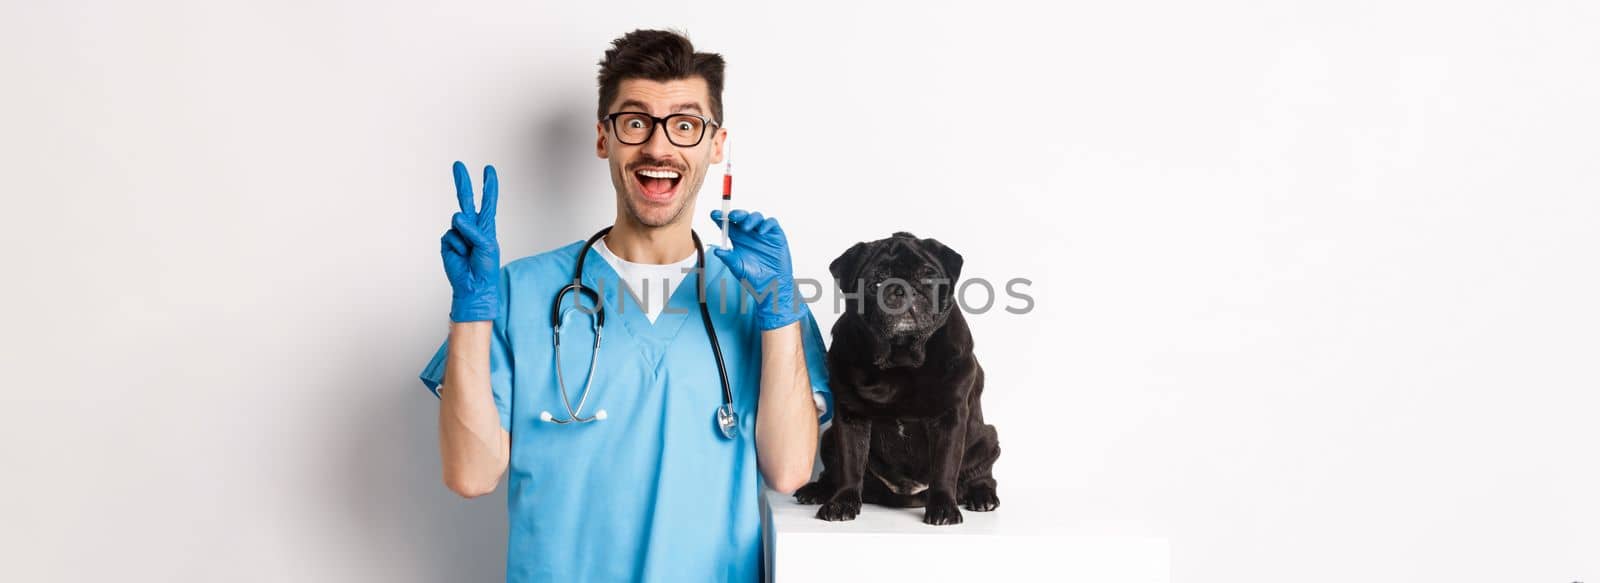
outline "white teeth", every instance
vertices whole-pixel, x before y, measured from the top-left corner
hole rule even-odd
[[[656,178],[675,179],[679,178],[679,174],[673,171],[653,170],[642,170],[637,173],[647,177]]]

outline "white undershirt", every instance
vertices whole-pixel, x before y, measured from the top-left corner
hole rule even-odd
[[[594,248],[619,275],[640,302],[649,321],[653,324],[676,289],[695,265],[697,257],[693,252],[685,259],[669,264],[650,264],[629,262],[615,255],[606,245],[603,237],[595,242]],[[813,392],[812,397],[820,418],[826,411],[825,401],[820,394]],[[608,288],[607,293],[612,293]]]
[[[595,243],[594,248],[612,267],[616,271],[644,309],[647,318],[653,324],[676,289],[696,264],[696,256],[693,252],[686,258],[670,264],[650,264],[629,262],[615,255],[606,245],[603,237]]]

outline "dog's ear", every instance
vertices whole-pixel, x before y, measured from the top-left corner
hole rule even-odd
[[[868,245],[859,241],[830,263],[829,270],[840,290],[847,292],[854,292],[857,282],[853,281],[859,277],[857,275],[861,262],[865,257]]]
[[[958,280],[964,261],[960,254],[933,238],[927,238],[920,241],[923,248],[937,260],[944,269],[952,285]]]

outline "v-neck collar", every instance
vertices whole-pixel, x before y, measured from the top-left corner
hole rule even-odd
[[[702,248],[706,256],[704,274],[690,272],[676,288],[654,323],[649,320],[641,306],[632,299],[624,286],[622,277],[598,251],[591,247],[585,260],[583,282],[601,294],[608,324],[619,325],[634,341],[635,350],[652,371],[658,371],[667,349],[680,333],[688,321],[700,319],[697,297],[702,282],[714,281],[725,266],[713,257],[710,248]]]

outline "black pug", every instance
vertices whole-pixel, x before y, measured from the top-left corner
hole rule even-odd
[[[821,455],[824,468],[818,479],[794,492],[801,504],[822,504],[815,517],[830,521],[853,520],[864,502],[897,507],[925,507],[923,522],[936,525],[959,524],[963,519],[958,503],[973,511],[993,511],[999,504],[992,468],[1000,452],[995,426],[984,424],[980,401],[984,375],[973,353],[973,339],[953,293],[963,261],[960,255],[934,239],[921,239],[902,231],[888,238],[854,245],[829,265],[846,299],[846,310],[834,326],[827,361],[836,408],[831,427],[821,435]]]

